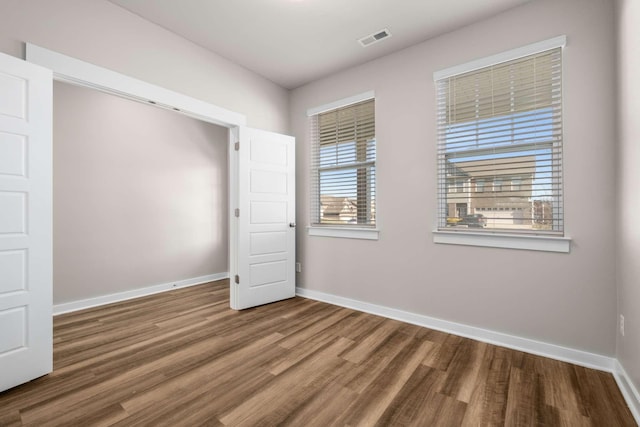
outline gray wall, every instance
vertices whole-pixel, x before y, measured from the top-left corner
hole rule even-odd
[[[625,337],[618,334],[617,349],[617,357],[631,378],[637,390],[640,390],[640,224],[639,220],[640,204],[640,124],[640,83],[637,78],[640,74],[640,33],[638,26],[640,19],[640,3],[636,0],[617,0],[618,33],[618,87],[619,105],[618,109],[619,123],[619,156],[618,179],[619,190],[618,241],[618,312],[625,316]]]
[[[537,0],[502,14],[294,90],[291,97],[291,124],[297,140],[298,223],[309,224],[309,143],[305,109],[373,89],[376,93],[378,157],[377,172],[380,241],[371,241],[309,237],[301,226],[297,244],[303,271],[297,278],[300,287],[538,340],[610,356],[615,354],[616,303],[614,226],[611,220],[615,212],[615,126],[614,17],[613,2],[602,0]],[[573,239],[571,254],[562,254],[433,244],[431,232],[436,223],[436,148],[434,71],[563,34],[569,37],[565,55],[565,182],[566,234]]]
[[[289,131],[288,114],[288,91],[260,76],[190,42],[105,0],[1,0],[0,5],[0,51],[24,59],[24,42],[30,42],[55,51],[179,92],[246,115],[250,126],[283,133]]]
[[[55,82],[54,87],[54,128],[53,132],[54,200],[54,303],[57,304],[217,273],[228,272],[228,206],[227,129],[183,116],[173,112],[88,89]]]

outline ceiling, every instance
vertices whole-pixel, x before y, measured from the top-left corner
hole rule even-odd
[[[363,63],[501,12],[531,0],[179,0],[108,0],[199,45],[265,77],[283,87],[291,89],[349,67]],[[356,40],[385,28],[391,32],[391,37],[364,48]]]

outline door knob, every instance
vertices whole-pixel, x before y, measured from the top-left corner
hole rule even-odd
[[[291,228],[295,228],[296,226],[297,225],[293,222],[291,222],[290,224],[289,222],[289,227]]]

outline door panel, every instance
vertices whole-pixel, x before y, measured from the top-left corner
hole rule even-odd
[[[232,218],[231,249],[231,270],[233,277],[237,275],[239,283],[231,283],[231,307],[237,310],[264,304],[295,296],[295,141],[293,137],[242,127],[231,133],[239,142],[239,150],[232,153],[232,168],[236,168],[235,180],[237,185],[232,185],[230,200],[235,214],[235,208],[239,208],[239,216]]]
[[[282,231],[276,231],[272,232],[251,233],[250,237],[250,255],[262,255],[286,252],[288,247],[288,232]]]
[[[52,371],[52,156],[51,149],[52,93],[52,71],[0,53],[0,392],[43,375]]]
[[[250,219],[251,217],[250,225],[255,226],[263,224],[286,224],[288,216],[287,212],[288,210],[288,203],[283,202],[250,201]]]
[[[0,175],[22,177],[26,177],[26,137],[22,135],[17,135],[4,132],[0,132]]]
[[[284,282],[288,279],[286,260],[258,263],[252,263],[250,267],[250,286],[252,287],[276,284]]]
[[[26,250],[22,249],[23,250],[16,250],[0,251],[0,279],[0,294],[12,292],[22,291],[26,290],[26,259],[27,255]]]
[[[0,312],[0,323],[3,327],[0,331],[0,353],[7,353],[14,350],[18,350],[24,347],[26,343],[27,332],[26,321],[26,307],[19,307]]]
[[[251,179],[250,188],[253,193],[262,193],[287,194],[287,174],[267,171],[251,171]]]

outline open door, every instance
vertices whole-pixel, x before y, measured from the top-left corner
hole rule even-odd
[[[295,141],[294,137],[243,127],[230,130],[230,214],[231,228],[230,242],[231,308],[238,310],[278,301],[295,296]]]
[[[0,392],[36,378],[52,371],[52,159],[52,71],[4,54],[0,54]]]

